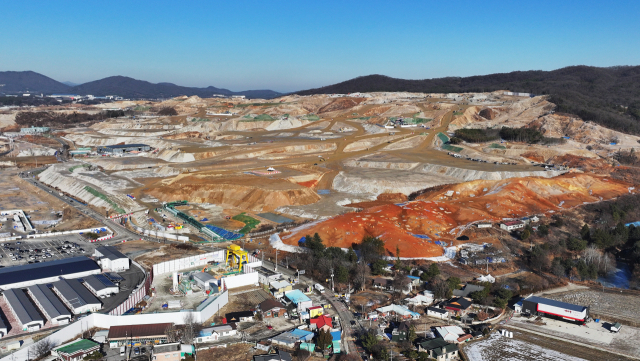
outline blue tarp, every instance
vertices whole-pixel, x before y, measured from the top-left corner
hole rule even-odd
[[[200,221],[203,222],[208,221],[208,219],[206,218],[204,218]]]
[[[341,331],[333,331],[335,332],[331,332],[331,334],[333,341],[337,341],[341,340]]]
[[[205,227],[211,230],[218,235],[223,238],[227,240],[232,240],[240,238],[244,236],[244,234],[235,233],[225,230],[221,228],[210,225],[205,225]]]
[[[426,235],[414,234],[412,234],[412,236],[422,239],[430,239],[430,237]]]
[[[328,189],[322,189],[317,191],[317,194],[322,195],[330,194],[330,190]]]
[[[301,239],[297,242],[300,243],[304,243],[306,241],[306,237],[301,237]]]
[[[629,227],[630,226],[632,225],[636,227],[640,227],[640,221],[638,221],[634,222],[625,224],[625,226]]]

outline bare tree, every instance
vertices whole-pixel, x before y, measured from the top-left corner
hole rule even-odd
[[[51,351],[56,345],[52,340],[48,338],[45,338],[35,344],[30,348],[30,352],[36,359],[48,355]]]
[[[167,337],[167,341],[168,343],[172,343],[177,341],[177,334],[176,329],[173,323],[172,323],[165,329],[165,333]]]
[[[183,318],[184,324],[182,335],[182,342],[186,344],[192,344],[197,336],[197,335],[200,330],[200,324],[197,323],[194,316],[192,312],[186,312]]]

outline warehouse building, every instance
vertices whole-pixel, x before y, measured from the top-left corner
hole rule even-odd
[[[122,154],[132,152],[139,152],[148,151],[152,148],[148,145],[142,144],[130,144],[128,145],[115,145],[101,146],[97,147],[97,152],[103,154]]]
[[[9,267],[0,269],[0,289],[25,288],[37,284],[43,284],[57,281],[61,278],[73,278],[84,277],[101,272],[100,267],[92,260],[84,256],[76,257],[52,261]]]
[[[157,324],[143,324],[137,325],[111,326],[109,329],[108,339],[111,347],[119,347],[125,345],[135,345],[152,344],[167,343],[167,338],[166,331],[174,323],[159,323]]]
[[[100,264],[104,270],[108,270],[113,272],[117,272],[129,269],[129,258],[123,254],[114,247],[110,246],[100,246],[102,247],[97,247],[94,253],[94,257],[97,257]]]
[[[70,361],[76,361],[83,360],[87,356],[95,352],[100,350],[100,344],[91,340],[87,339],[79,339],[56,347],[52,349],[51,353],[53,356],[57,356],[57,360]]]
[[[204,290],[210,290],[214,293],[218,293],[218,281],[215,277],[208,273],[204,272],[201,272],[193,274],[193,279],[198,287]]]
[[[76,279],[61,279],[61,280],[53,283],[53,290],[70,310],[76,315],[89,312],[93,312],[99,310],[102,306],[101,302],[86,288]]]
[[[589,307],[577,305],[535,296],[530,296],[523,300],[522,301],[522,313],[527,313],[531,315],[543,315],[549,317],[562,319],[577,322],[585,322],[589,316]]]
[[[36,308],[29,299],[23,290],[17,289],[10,289],[3,292],[4,298],[12,312],[21,326],[23,331],[36,331],[43,327],[45,322],[38,312]]]
[[[119,287],[116,285],[105,276],[101,274],[96,275],[92,275],[79,279],[84,282],[84,286],[96,296],[102,298],[108,297],[115,294],[119,292]]]
[[[45,285],[39,284],[41,285],[34,285],[27,288],[27,291],[36,305],[37,305],[47,319],[51,320],[52,324],[61,325],[69,323],[72,316],[71,312],[66,308],[60,300],[53,292],[50,288]]]

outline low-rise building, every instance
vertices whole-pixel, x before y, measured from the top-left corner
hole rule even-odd
[[[125,345],[159,344],[168,342],[166,333],[168,328],[173,326],[173,323],[158,323],[156,324],[124,325],[125,326],[111,326],[109,329],[108,340],[110,344],[110,347],[119,347]]]
[[[288,282],[281,280],[277,280],[279,281],[273,281],[269,283],[270,289],[271,292],[274,297],[279,298],[283,297],[285,292],[291,291],[292,289],[292,285]]]
[[[453,359],[459,357],[458,353],[459,349],[458,344],[448,342],[441,338],[435,338],[418,344],[418,352],[425,352],[430,356],[428,357],[434,358],[438,361],[445,361]]]
[[[439,318],[444,320],[448,318],[450,313],[446,310],[441,308],[433,307],[428,307],[427,306],[426,311],[427,316]]]
[[[86,288],[90,290],[96,297],[104,298],[118,293],[120,288],[105,276],[101,274],[97,275],[92,275],[82,278],[81,281],[83,281]]]
[[[198,287],[204,290],[210,290],[215,291],[216,294],[218,290],[218,281],[215,277],[208,273],[204,272],[199,272],[194,274],[193,275],[193,279]]]
[[[405,298],[405,300],[404,300],[407,304],[420,305],[430,305],[434,300],[434,295],[432,291],[423,291],[423,292],[413,297],[409,298]]]
[[[122,154],[132,152],[136,152],[151,151],[151,146],[144,144],[130,144],[126,145],[117,145],[97,146],[97,152],[103,154]]]
[[[276,352],[271,354],[263,355],[257,355],[253,356],[253,361],[291,361],[293,360],[291,354],[287,352],[280,350],[276,350]]]
[[[281,303],[272,299],[268,299],[259,304],[258,309],[261,311],[263,318],[284,317],[287,313],[286,307]]]
[[[309,315],[311,319],[318,317],[324,314],[324,308],[321,306],[315,306],[308,308]]]
[[[411,324],[407,321],[403,322],[402,322],[395,327],[392,331],[392,338],[391,340],[395,342],[400,342],[408,340],[408,335],[410,330]]]
[[[260,266],[253,269],[258,273],[259,279],[259,283],[265,285],[269,285],[271,282],[279,280],[282,278],[282,274],[269,269],[262,266]]]
[[[313,306],[312,300],[301,291],[299,290],[294,290],[286,292],[284,298],[295,304],[298,312],[302,312],[309,308]]]
[[[318,330],[331,331],[333,327],[333,325],[331,317],[324,315],[321,316],[310,320],[310,325],[312,330]]]
[[[180,343],[168,343],[166,344],[154,345],[151,354],[151,359],[155,361],[180,361],[182,360]]]
[[[61,279],[61,280],[53,283],[53,290],[60,298],[67,307],[76,315],[85,313],[98,311],[102,306],[101,302],[85,287],[80,282],[78,279]]]
[[[504,222],[500,224],[500,228],[507,231],[512,231],[512,230],[524,228],[525,224],[524,222],[520,221],[507,221],[509,222]]]
[[[395,314],[405,319],[417,319],[421,316],[419,313],[412,311],[407,307],[402,305],[390,304],[392,305],[385,306],[377,309],[377,312],[383,316],[385,316],[388,314]]]
[[[236,312],[226,313],[225,317],[228,323],[243,322],[250,322],[254,321],[254,312],[250,311],[238,311],[240,312]]]
[[[332,333],[331,331],[332,341],[332,352],[335,354],[340,354],[341,350],[341,331],[333,331]]]
[[[31,127],[27,128],[21,128],[19,133],[24,134],[33,135],[46,133],[50,131],[50,127]]]
[[[94,255],[98,260],[103,270],[107,271],[117,272],[129,269],[129,258],[112,246],[101,246],[96,248]]]
[[[469,299],[461,297],[455,297],[443,303],[443,308],[456,315],[463,315],[467,313],[473,302]]]
[[[200,331],[197,340],[198,343],[218,341],[222,337],[229,337],[237,335],[237,327],[236,323],[229,323],[205,328]]]
[[[457,342],[458,338],[466,333],[461,327],[457,326],[442,326],[435,328],[436,333],[445,341],[453,343]]]
[[[69,323],[72,317],[72,315],[50,288],[45,285],[34,285],[27,288],[28,292],[35,303],[39,308],[44,316],[51,320],[52,324],[60,325]]]
[[[100,350],[100,344],[91,340],[87,339],[79,339],[66,344],[61,345],[56,347],[52,349],[51,354],[57,357],[58,360],[65,361],[77,361],[82,360],[88,355]]]
[[[19,323],[23,331],[36,331],[44,326],[45,320],[40,315],[23,290],[19,289],[11,289],[3,291],[3,295],[10,309]]]

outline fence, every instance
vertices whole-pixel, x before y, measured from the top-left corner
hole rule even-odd
[[[185,242],[189,241],[189,238],[186,236],[180,236],[173,234],[159,231],[155,230],[149,230],[136,226],[132,224],[133,227],[137,232],[146,236],[158,238],[163,238],[180,241]]]
[[[148,292],[149,286],[153,279],[153,271],[151,274],[147,274],[142,266],[132,260],[132,264],[137,267],[145,273],[145,277],[142,281],[125,301],[114,309],[109,312],[110,315],[121,315],[128,310],[132,308],[146,296]]]
[[[153,272],[154,276],[182,270],[198,266],[203,266],[211,262],[224,262],[225,256],[225,250],[218,250],[218,251],[202,254],[164,262],[153,265]]]

